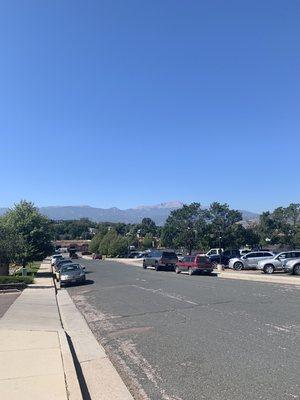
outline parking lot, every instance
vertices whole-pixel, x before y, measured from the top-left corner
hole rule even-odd
[[[300,287],[220,278],[214,276],[177,274],[173,272],[145,270],[134,264],[129,265],[119,262],[81,259],[81,263],[85,265],[89,284],[71,287],[67,289],[78,307],[87,320],[97,339],[102,343],[126,383],[137,399],[166,400],[208,400],[299,399],[300,387],[299,381]]]

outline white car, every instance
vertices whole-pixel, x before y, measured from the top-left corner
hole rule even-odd
[[[210,256],[215,255],[219,255],[220,253],[221,251],[221,253],[224,252],[224,249],[220,248],[222,249],[216,248],[211,248],[205,255],[209,257]]]
[[[274,253],[267,251],[259,251],[255,252],[251,252],[239,258],[233,258],[229,260],[229,268],[236,270],[251,269],[256,269],[257,266],[259,261],[266,259],[271,259],[275,256]]]
[[[54,266],[57,261],[63,259],[63,256],[60,254],[54,254],[51,258],[51,266]]]
[[[296,258],[298,259],[289,260],[284,266],[284,271],[287,272],[292,273],[296,275],[300,275],[300,258]]]
[[[258,262],[257,269],[262,271],[267,274],[272,274],[274,271],[283,270],[286,263],[290,260],[292,260],[296,258],[300,258],[300,250],[295,250],[297,251],[292,251],[282,252],[278,254],[274,257],[272,259],[268,259],[262,260]]]

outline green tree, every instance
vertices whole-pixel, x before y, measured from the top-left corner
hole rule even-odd
[[[145,236],[148,234],[155,236],[157,232],[157,227],[154,221],[150,218],[143,218],[141,224],[138,225],[138,229],[140,230],[140,235],[144,237]]]
[[[52,238],[52,232],[50,220],[46,217],[40,214],[37,208],[31,202],[21,201],[21,202],[8,211],[3,218],[3,225],[13,236],[17,242],[14,256],[16,261],[25,267],[27,263],[36,260],[42,260],[53,252],[53,246],[51,242]]]
[[[210,206],[207,213],[209,222],[209,228],[212,248],[219,245],[219,240],[221,240],[221,246],[227,247],[231,241],[226,238],[230,236],[230,230],[233,225],[242,220],[242,213],[236,210],[231,210],[227,204],[221,204],[217,202],[213,202]]]
[[[148,234],[144,237],[143,242],[143,247],[144,249],[148,249],[153,247],[154,238],[149,234]]]
[[[164,242],[172,242],[175,248],[181,247],[185,247],[190,254],[197,244],[200,235],[201,235],[205,232],[207,225],[207,211],[202,209],[200,203],[192,203],[189,205],[183,205],[182,208],[172,211],[166,222],[163,234],[163,238]]]
[[[117,238],[117,232],[113,229],[109,229],[102,239],[99,246],[99,252],[104,255],[110,255],[110,249],[111,243],[115,241]]]
[[[176,245],[176,240],[178,235],[178,231],[175,226],[172,225],[170,221],[168,223],[167,221],[165,225],[162,229],[160,238],[161,240],[161,244],[163,247],[170,248],[176,248],[177,244]]]
[[[110,243],[108,252],[111,257],[123,257],[127,255],[128,251],[128,242],[125,238],[120,235],[117,235],[111,243]]]
[[[19,238],[15,235],[13,231],[6,226],[5,227],[4,219],[0,217],[0,275],[9,275],[9,263],[15,260],[19,247]]]

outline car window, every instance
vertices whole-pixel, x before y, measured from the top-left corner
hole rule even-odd
[[[264,253],[263,252],[263,257],[273,257],[273,254],[268,252]]]
[[[169,258],[169,259],[173,258],[177,258],[176,254],[173,252],[163,252],[162,257],[165,258]]]
[[[190,261],[190,257],[189,256],[186,256],[183,258],[183,262],[189,262]]]
[[[210,261],[209,257],[205,256],[198,256],[197,258],[197,262],[200,263],[208,263]]]
[[[246,257],[247,259],[252,258],[258,257],[258,254],[260,253],[250,253],[246,255]]]
[[[300,252],[295,252],[294,254],[294,258],[300,258]]]
[[[61,271],[62,272],[74,271],[79,270],[81,269],[79,265],[69,264],[71,265],[67,265],[62,268]]]

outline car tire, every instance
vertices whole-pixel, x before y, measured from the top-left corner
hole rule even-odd
[[[294,266],[293,270],[293,274],[298,275],[300,275],[300,264],[298,264]]]
[[[178,266],[175,266],[175,272],[176,274],[180,274],[181,272],[181,271]]]
[[[193,271],[192,268],[188,268],[188,272],[189,276],[192,276],[193,275]]]
[[[233,266],[233,269],[237,271],[239,271],[243,269],[243,263],[239,261],[237,262],[235,262]]]
[[[272,274],[274,271],[275,270],[273,265],[272,264],[268,264],[264,266],[263,272],[266,274]]]

